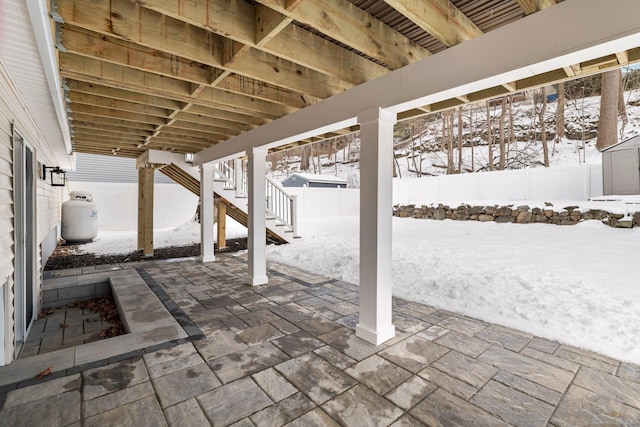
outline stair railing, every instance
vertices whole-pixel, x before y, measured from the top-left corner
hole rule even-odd
[[[266,176],[266,212],[268,216],[274,218],[280,223],[289,231],[293,232],[293,237],[298,237],[297,216],[297,196],[288,194],[277,182]],[[236,197],[247,197],[248,193],[248,184],[245,161],[238,159],[215,163],[214,170],[216,178],[224,181],[227,188],[236,190]]]
[[[267,214],[281,223],[291,231],[293,232],[294,237],[298,237],[297,231],[297,196],[288,194],[277,182],[268,177],[266,179],[266,206]]]

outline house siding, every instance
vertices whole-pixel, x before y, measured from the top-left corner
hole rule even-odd
[[[13,134],[14,130],[21,135],[25,142],[33,150],[34,160],[34,186],[35,199],[34,211],[35,237],[33,258],[35,262],[33,275],[34,279],[35,316],[40,307],[42,278],[42,257],[47,258],[52,250],[51,244],[47,244],[43,255],[42,243],[48,237],[50,242],[52,234],[59,235],[60,216],[63,191],[61,187],[52,187],[40,178],[42,164],[53,165],[57,164],[45,138],[27,108],[3,63],[0,61],[0,252],[0,285],[4,303],[0,311],[0,328],[3,332],[4,346],[0,345],[0,365],[12,362],[15,350],[15,326],[14,322],[15,304],[15,238],[14,159],[14,149]]]

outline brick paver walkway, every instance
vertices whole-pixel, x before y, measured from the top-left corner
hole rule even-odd
[[[398,332],[395,339],[377,348],[354,336],[358,305],[357,287],[281,265],[270,264],[270,284],[256,288],[245,285],[246,263],[239,257],[220,255],[214,263],[203,264],[193,261],[140,263],[135,265],[154,279],[206,335],[203,340],[171,342],[164,348],[27,387],[0,387],[3,402],[0,414],[0,425],[169,426],[227,425],[244,426],[386,426],[454,425],[471,426],[515,425],[520,426],[582,426],[601,425],[640,426],[640,367],[555,342],[411,302],[394,299],[394,323]]]

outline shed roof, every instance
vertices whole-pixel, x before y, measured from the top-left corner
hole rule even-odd
[[[601,150],[600,149],[601,153],[618,151],[633,148],[640,148],[640,135],[637,135],[609,146]]]
[[[348,183],[348,180],[340,177],[334,176],[314,174],[300,173],[294,173],[290,177],[296,176],[308,181],[309,182],[325,183],[346,184]]]

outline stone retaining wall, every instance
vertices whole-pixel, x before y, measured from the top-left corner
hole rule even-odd
[[[532,207],[525,205],[515,207],[511,205],[501,206],[494,205],[490,206],[464,205],[453,207],[441,204],[435,205],[394,205],[393,215],[399,217],[442,220],[446,219],[479,221],[483,222],[490,221],[501,223],[546,223],[560,225],[573,225],[584,220],[599,220],[608,225],[618,228],[631,228],[640,226],[640,212],[626,215],[608,212],[604,210],[592,209],[583,212],[579,210],[578,206],[567,206],[559,210],[550,203],[546,203],[546,208]]]

